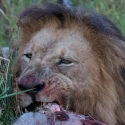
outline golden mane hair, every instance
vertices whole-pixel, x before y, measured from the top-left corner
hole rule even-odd
[[[88,93],[84,91],[83,95],[85,98],[83,107],[83,111],[75,110],[78,113],[91,113],[94,118],[98,118],[104,122],[109,123],[114,123],[117,125],[125,125],[125,39],[122,34],[116,26],[109,20],[103,16],[96,13],[78,10],[79,9],[70,10],[65,7],[61,5],[49,3],[47,4],[41,4],[35,5],[25,10],[20,14],[19,19],[17,24],[20,30],[20,35],[21,39],[19,48],[19,52],[18,59],[16,67],[16,77],[20,76],[20,57],[22,53],[22,50],[26,43],[31,39],[33,35],[41,29],[47,26],[52,26],[58,29],[63,29],[71,27],[76,29],[80,31],[84,38],[88,40],[100,69],[100,76],[98,81],[100,81],[98,84],[96,80],[92,82],[95,89],[92,90],[94,94],[93,97],[89,97]],[[74,106],[79,107],[80,104],[76,103]],[[110,108],[114,110],[109,111]],[[109,120],[112,121],[114,122],[109,122]],[[98,92],[96,91],[98,88]],[[111,118],[106,118],[109,117]]]

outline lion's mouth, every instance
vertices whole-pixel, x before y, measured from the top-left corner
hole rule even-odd
[[[38,109],[47,105],[50,103],[55,103],[59,105],[60,105],[59,101],[57,100],[55,100],[51,102],[44,102],[36,101],[32,103],[23,109],[25,113],[26,112],[34,112],[38,110]]]

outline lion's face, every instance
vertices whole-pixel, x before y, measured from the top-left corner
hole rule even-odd
[[[45,28],[38,32],[37,32],[25,46],[22,54],[21,61],[21,74],[18,79],[18,83],[19,89],[24,90],[35,88],[35,89],[29,92],[20,95],[19,97],[19,101],[22,107],[26,107],[30,105],[31,103],[50,102],[59,101],[57,102],[64,106],[62,107],[73,107],[72,101],[73,99],[77,101],[77,98],[80,98],[81,94],[78,94],[84,91],[84,86],[89,86],[90,80],[89,76],[90,74],[92,78],[95,73],[95,69],[94,68],[97,63],[94,59],[94,56],[91,51],[90,45],[89,45],[87,40],[77,31],[69,29],[64,30],[62,29],[58,30],[50,28]],[[75,95],[75,94],[77,91],[77,95]],[[96,68],[98,71],[97,67]]]
[[[15,70],[15,79],[18,91],[23,90],[32,89],[32,90],[19,95],[18,96],[18,100],[20,104],[23,108],[27,108],[28,110],[33,111],[42,104],[50,102],[55,102],[60,104],[66,109],[79,113],[84,114],[89,114],[93,117],[110,125],[125,124],[125,104],[125,90],[124,92],[125,84],[125,43],[125,39],[115,25],[110,21],[104,17],[97,14],[92,14],[84,12],[77,10],[69,10],[62,6],[54,4],[45,4],[43,5],[35,5],[32,7],[25,10],[20,16],[18,21],[18,25],[20,33],[20,44],[18,52],[18,57]]]

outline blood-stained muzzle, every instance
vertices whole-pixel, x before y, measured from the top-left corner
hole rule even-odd
[[[45,83],[46,82],[42,82],[37,78],[33,75],[27,75],[18,80],[18,87],[22,90],[34,89],[32,90],[27,92],[27,94],[32,95],[32,94],[36,94],[43,89],[44,89]]]

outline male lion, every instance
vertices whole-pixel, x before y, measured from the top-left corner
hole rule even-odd
[[[20,106],[27,109],[29,111],[34,111],[36,107],[40,107],[41,103],[55,102],[59,104],[66,109],[81,114],[88,114],[94,118],[103,122],[109,125],[125,125],[125,40],[121,33],[113,23],[104,17],[98,14],[94,14],[76,9],[70,10],[61,5],[48,3],[50,4],[35,5],[27,9],[21,13],[18,22],[18,26],[20,30],[20,44],[18,53],[18,57],[16,65],[16,85],[18,86],[18,90],[25,90],[34,88],[34,89],[25,93],[19,95],[18,98]]]

